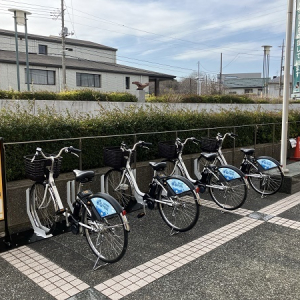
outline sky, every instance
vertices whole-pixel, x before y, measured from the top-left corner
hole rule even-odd
[[[199,70],[201,76],[216,77],[221,70],[221,55],[222,57],[222,73],[263,73],[263,62],[264,56],[263,45],[270,45],[269,72],[270,77],[279,76],[280,72],[282,52],[282,46],[286,34],[287,0],[138,0],[64,0],[65,16],[65,26],[72,35],[68,37],[97,43],[118,49],[117,54],[117,63],[176,76],[178,80],[197,74]],[[13,13],[7,10],[11,8],[26,10],[32,14],[28,16],[27,27],[28,33],[48,36],[52,35],[59,36],[61,29],[61,18],[59,14],[61,6],[61,0],[15,0],[0,0],[0,28],[14,31]],[[24,32],[24,27],[18,25],[18,30]]]

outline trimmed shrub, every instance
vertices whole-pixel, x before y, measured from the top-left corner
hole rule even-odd
[[[148,151],[137,151],[138,161],[158,158],[158,142],[165,140],[175,140],[177,134],[173,131],[178,131],[178,137],[183,138],[191,136],[198,138],[209,135],[213,138],[218,131],[233,131],[234,126],[239,136],[236,140],[236,147],[254,144],[254,127],[250,124],[257,124],[257,143],[268,143],[273,142],[274,127],[265,124],[276,123],[275,134],[275,142],[280,141],[281,113],[269,113],[258,111],[254,112],[246,111],[223,111],[219,113],[208,113],[204,111],[200,113],[194,111],[184,110],[179,111],[157,110],[150,105],[145,109],[128,108],[124,111],[107,111],[96,117],[87,116],[78,118],[56,114],[49,110],[40,111],[38,116],[34,116],[23,110],[12,112],[5,110],[0,111],[0,132],[5,142],[41,141],[36,143],[5,145],[6,155],[7,180],[11,181],[25,178],[25,172],[23,167],[23,156],[33,154],[37,146],[41,147],[46,153],[53,153],[64,146],[70,146],[79,147],[79,137],[91,137],[82,141],[82,155],[83,169],[103,167],[103,147],[118,145],[123,141],[129,145],[133,145],[134,139],[153,143],[153,147]],[[292,137],[300,135],[299,128],[300,113],[292,110],[289,114],[290,123],[288,136]],[[62,172],[70,171],[74,168],[78,168],[78,159],[70,155],[64,155],[62,167]],[[188,145],[185,149],[185,154],[201,152],[195,145]],[[232,141],[229,140],[223,147],[232,147]],[[43,142],[51,139],[62,139],[55,142]],[[125,135],[117,138],[116,135]],[[111,135],[115,137],[106,137]]]

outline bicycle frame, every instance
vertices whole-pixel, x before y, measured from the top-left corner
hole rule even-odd
[[[148,195],[140,190],[137,183],[132,169],[131,168],[130,163],[132,154],[136,147],[136,143],[133,148],[134,149],[125,149],[130,152],[129,153],[125,168],[122,173],[122,175],[119,186],[115,189],[117,190],[121,190],[122,188],[121,186],[125,176],[128,179],[131,186],[134,190],[134,196],[137,202],[142,205],[144,206],[146,205],[145,201]],[[160,186],[165,194],[167,194],[167,191],[163,185],[156,178],[153,178],[153,182],[154,182]],[[151,199],[157,202],[166,203],[164,204],[171,205],[168,201],[161,201],[157,199]],[[155,177],[155,173],[154,176]]]
[[[223,184],[221,185],[211,185],[206,182],[202,182],[200,177],[196,180],[192,178],[191,177],[186,167],[183,159],[182,156],[183,149],[185,144],[190,140],[194,140],[194,138],[187,138],[182,144],[180,141],[176,141],[178,157],[175,161],[174,169],[172,173],[176,170],[176,167],[178,167],[182,173],[184,177],[185,177],[190,181],[197,187],[202,184],[209,188],[213,188],[221,190],[226,190],[226,188]],[[209,166],[205,166],[205,170],[209,173],[209,175],[214,177],[217,179],[219,179],[217,175],[214,172]],[[181,147],[180,148],[178,143],[180,143]]]
[[[66,226],[69,227],[70,223],[68,219],[68,217],[72,214],[67,211],[69,210],[65,208],[63,204],[57,188],[55,184],[54,175],[54,157],[47,157],[41,152],[42,156],[47,159],[51,159],[51,166],[49,169],[49,175],[45,188],[43,199],[40,206],[41,207],[49,200],[45,199],[47,198],[47,193],[48,189],[51,196],[51,201],[53,201],[54,205],[54,206],[58,208],[57,211],[61,211],[62,213],[65,217],[66,222]],[[40,223],[38,215],[37,217],[37,214],[35,219],[39,222],[38,226],[47,233],[49,229],[45,227]],[[81,222],[78,222],[79,225],[93,231],[95,231],[95,229],[90,226],[88,226]],[[91,215],[91,213],[89,209],[85,203],[77,197],[76,200],[77,201],[79,200],[80,202]],[[80,192],[82,184],[79,184],[78,192]],[[72,213],[72,207],[69,207],[69,208]],[[61,152],[60,153],[56,156],[60,156]]]

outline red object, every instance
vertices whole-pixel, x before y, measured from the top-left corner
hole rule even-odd
[[[297,137],[296,140],[296,147],[294,153],[294,157],[292,158],[296,159],[300,159],[300,137]]]

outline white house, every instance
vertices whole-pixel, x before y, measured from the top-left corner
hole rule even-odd
[[[268,85],[269,89],[268,94],[271,98],[278,98],[283,96],[283,89],[284,77],[283,75],[280,80],[280,77],[281,76],[275,76],[269,81]],[[290,92],[290,96],[292,93],[292,75],[290,75],[290,81],[289,79],[290,88],[289,86]],[[281,88],[280,86],[281,84]],[[280,96],[279,94],[280,92]]]
[[[117,49],[88,41],[66,38],[66,85],[69,90],[76,89],[91,88],[105,92],[128,92],[134,95],[138,96],[137,85],[131,83],[136,81],[142,83],[155,82],[155,93],[159,94],[159,82],[163,80],[173,80],[176,76],[164,74],[117,64]],[[38,35],[28,34],[28,46],[30,89],[37,91],[45,90],[50,91],[57,92],[61,90],[62,62],[61,56],[62,50],[61,38],[52,36],[47,37]],[[0,90],[18,89],[16,57],[16,53],[15,32],[0,29]],[[18,36],[20,87],[21,92],[27,90],[25,33],[18,32]]]
[[[264,82],[263,78],[261,78],[261,73],[235,73],[233,74],[222,74],[222,80],[223,86],[225,90],[225,93],[230,94],[238,94],[236,95],[250,94],[261,95],[261,94],[263,90]]]

